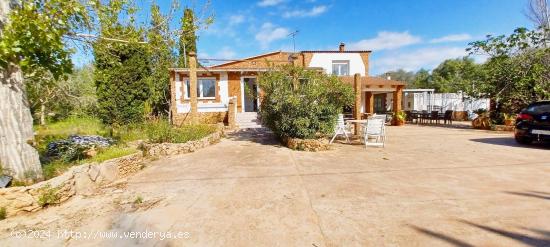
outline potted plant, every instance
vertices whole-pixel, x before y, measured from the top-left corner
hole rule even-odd
[[[491,120],[488,113],[486,109],[477,109],[477,110],[473,112],[477,114],[477,116],[472,122],[472,127],[478,129],[490,129],[491,127]]]
[[[406,116],[405,112],[403,111],[398,111],[393,114],[392,122],[393,120],[393,125],[397,126],[401,126],[405,124]]]
[[[513,126],[515,123],[515,116],[516,115],[512,114],[503,113],[504,123],[507,126]]]

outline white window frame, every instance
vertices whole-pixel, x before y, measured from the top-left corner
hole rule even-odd
[[[199,81],[204,80],[214,80],[215,94],[216,95],[218,89],[217,88],[217,83],[218,83],[215,77],[199,77],[201,78],[197,78],[197,85],[199,89],[199,91],[197,97],[199,99],[216,99],[216,96],[212,97],[204,97],[202,96],[204,92],[203,91],[203,86],[201,82]],[[190,99],[190,92],[186,89],[188,88],[187,85],[189,82],[189,78],[185,78],[184,77],[182,86],[185,87],[185,91],[186,91],[184,95],[184,99]]]
[[[335,75],[338,76],[349,76],[350,74],[350,61],[348,60],[332,60],[331,72]],[[342,67],[340,66],[338,68],[338,73],[334,74],[334,65],[343,65],[347,65],[347,69],[346,74],[342,74]]]

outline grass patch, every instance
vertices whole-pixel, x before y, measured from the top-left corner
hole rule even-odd
[[[40,136],[59,136],[66,137],[73,134],[84,135],[104,135],[108,134],[106,129],[99,119],[91,117],[69,117],[69,118],[53,123],[43,126],[35,126],[35,130],[37,131]]]
[[[77,165],[94,162],[100,163],[104,161],[125,156],[131,154],[138,152],[138,150],[134,148],[130,147],[117,146],[114,146],[104,149],[98,151],[98,154],[91,158],[83,159],[73,162],[66,162],[62,160],[58,160],[52,161],[43,165],[43,173],[46,180],[60,175],[72,167],[72,166]]]
[[[156,120],[158,121],[153,121],[146,124],[145,125],[147,136],[150,142],[155,143],[184,143],[186,142],[200,139],[210,134],[215,132],[216,127],[212,125],[201,124],[193,125],[185,125],[181,127],[172,127],[167,121],[163,120]]]
[[[4,207],[0,207],[0,220],[2,220],[6,219],[7,215],[6,208]]]
[[[67,171],[70,167],[74,165],[74,163],[68,163],[61,160],[56,160],[58,161],[53,161],[43,165],[43,174],[45,179],[47,180],[62,174],[63,172]]]
[[[117,158],[138,152],[136,148],[128,147],[127,143],[138,140],[148,140],[154,143],[184,143],[189,141],[198,140],[216,131],[216,126],[203,124],[193,125],[187,125],[180,127],[174,127],[165,119],[159,119],[140,124],[132,124],[112,129],[110,127],[103,125],[99,119],[90,117],[68,117],[70,118],[43,126],[35,126],[37,143],[36,147],[40,153],[43,166],[43,174],[45,179],[49,179],[59,175],[68,170],[71,166],[87,163],[96,162],[100,163],[112,159]],[[52,159],[46,157],[46,148],[49,143],[56,140],[65,139],[74,134],[79,135],[97,135],[114,138],[118,144],[107,148],[99,149],[97,154],[89,158],[79,156],[74,160],[70,161],[56,158]]]
[[[129,147],[113,146],[106,149],[98,151],[100,152],[96,155],[96,156],[86,159],[80,161],[80,163],[98,162],[99,163],[108,160],[121,157],[138,152],[138,150],[134,148]]]
[[[43,207],[59,203],[60,197],[59,199],[58,189],[56,188],[52,188],[49,184],[44,187],[40,189],[38,199],[38,204]]]
[[[114,138],[123,143],[125,143],[138,140],[145,140],[148,138],[146,133],[144,124],[129,124],[131,125],[121,127],[113,131],[114,137]]]

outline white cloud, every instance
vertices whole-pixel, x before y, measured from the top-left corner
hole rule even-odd
[[[231,15],[229,18],[229,25],[237,25],[244,22],[245,18],[245,16],[243,15]]]
[[[430,40],[430,43],[439,43],[454,42],[470,40],[472,39],[472,36],[468,34],[453,34],[445,36],[438,38],[437,38]]]
[[[198,52],[197,55],[197,57],[202,59],[204,58],[208,58],[210,57],[208,53],[204,52]]]
[[[328,7],[324,5],[320,5],[318,6],[314,6],[312,9],[308,10],[298,9],[299,10],[287,11],[282,14],[284,18],[301,17],[312,17],[317,16],[327,11]]]
[[[205,33],[203,34],[221,37],[236,37],[238,32],[236,31],[238,25],[242,23],[246,20],[245,16],[241,14],[235,14],[237,15],[233,15],[229,16],[226,20],[224,17],[224,21],[215,23],[207,29],[199,31]]]
[[[290,32],[287,28],[279,27],[276,26],[271,23],[267,22],[262,25],[260,31],[255,35],[255,39],[260,42],[260,45],[262,49],[264,49],[268,48],[270,43],[277,40],[285,38],[290,34]]]
[[[264,7],[273,6],[277,5],[283,2],[285,0],[263,0],[259,2],[258,1],[258,6]]]
[[[236,52],[229,47],[228,46],[224,46],[221,50],[216,53],[216,58],[227,59],[232,59],[236,57]]]
[[[401,47],[419,43],[422,39],[420,37],[409,34],[409,32],[398,32],[380,31],[375,38],[361,40],[357,42],[348,44],[349,50],[373,50],[375,51],[388,49],[396,49]]]
[[[466,56],[467,54],[464,48],[460,47],[432,47],[428,48],[423,48],[407,52],[404,51],[394,52],[386,54],[382,57],[372,60],[373,74],[379,74],[391,70],[402,69],[410,71],[415,71],[422,68],[428,69],[432,69],[438,65],[443,61],[447,59],[451,59],[459,57]]]

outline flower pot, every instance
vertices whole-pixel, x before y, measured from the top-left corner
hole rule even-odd
[[[401,120],[394,120],[392,124],[392,125],[397,126],[401,126],[405,124],[405,121]]]
[[[489,117],[481,116],[476,118],[472,121],[472,127],[476,129],[484,129],[488,130],[491,129],[491,120]]]
[[[513,126],[515,124],[515,120],[511,119],[507,119],[509,120],[505,120],[504,122],[506,126]]]

